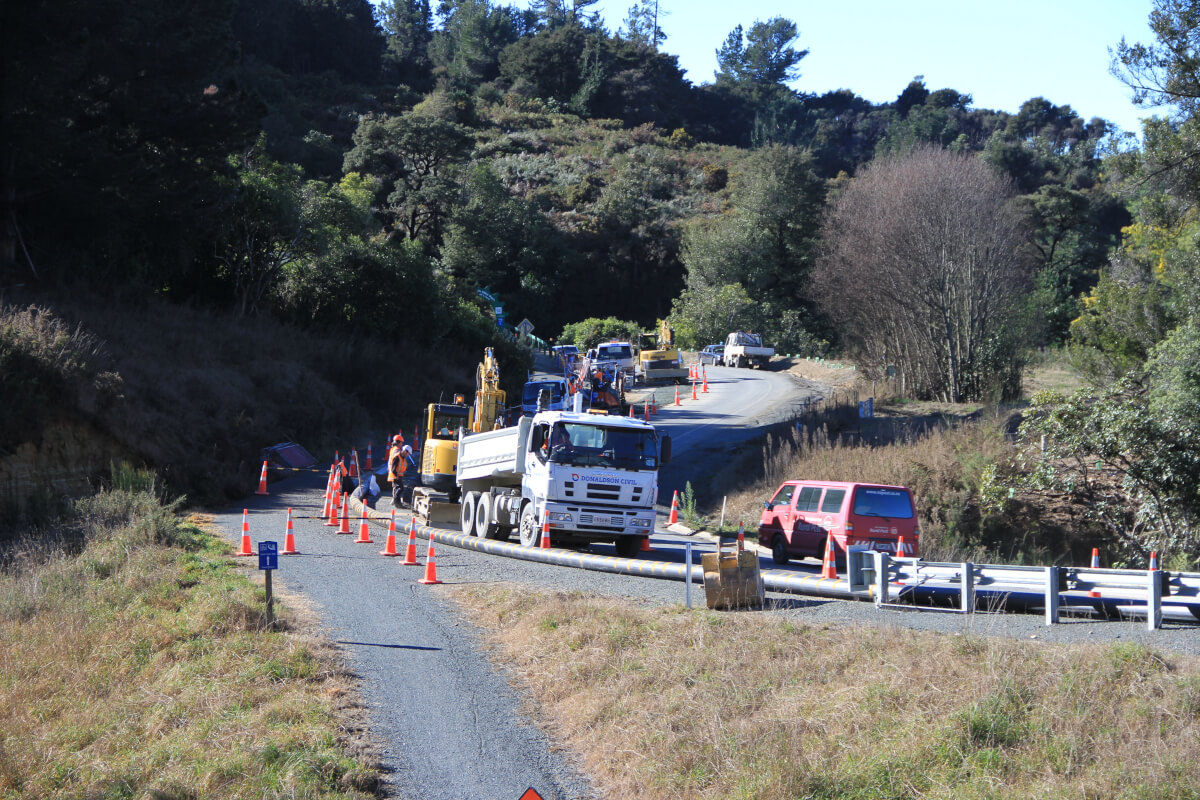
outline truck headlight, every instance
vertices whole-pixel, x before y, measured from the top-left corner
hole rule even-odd
[[[652,527],[652,521],[648,519],[640,519],[637,518],[630,520],[630,526],[638,528],[644,528],[648,529]]]
[[[571,514],[563,512],[549,512],[548,517],[550,522],[563,522],[568,523],[572,522],[572,518]]]

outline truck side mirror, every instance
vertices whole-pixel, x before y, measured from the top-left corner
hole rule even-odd
[[[662,465],[665,465],[669,463],[671,458],[671,436],[664,436],[662,439],[660,449],[660,460]]]
[[[769,509],[771,506],[771,500],[766,500],[768,501],[764,501],[763,505],[764,509]]]

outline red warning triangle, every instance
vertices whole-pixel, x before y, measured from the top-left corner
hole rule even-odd
[[[545,800],[536,790],[531,787],[526,790],[518,800]]]

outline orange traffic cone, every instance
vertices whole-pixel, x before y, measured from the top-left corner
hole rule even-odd
[[[323,524],[330,527],[336,527],[338,523],[339,506],[338,497],[338,493],[335,482],[330,488],[331,494],[328,516],[328,520]]]
[[[676,385],[675,389],[674,404],[675,405],[680,407],[681,403],[678,385]]]
[[[324,497],[324,502],[320,517],[324,518],[329,516],[333,481],[333,469],[332,466],[328,477]]]
[[[442,583],[436,576],[434,541],[432,535],[429,537],[429,544],[427,554],[426,570],[423,578],[418,581],[422,584],[438,584]]]
[[[738,551],[741,552],[745,550],[744,521],[739,520],[739,525],[737,539]]]
[[[827,536],[827,541],[821,573],[821,578],[837,579],[836,563],[833,542],[831,531]]]
[[[1150,571],[1156,571],[1159,569],[1157,551],[1151,551],[1150,555],[1149,568]]]
[[[675,491],[673,495],[668,522],[668,524],[674,524],[678,523],[678,491]]]
[[[368,445],[366,459],[366,470],[369,472],[373,470],[373,463],[372,442],[369,440]]]
[[[1100,568],[1099,552],[1097,546],[1092,549],[1090,568],[1095,569]]]
[[[632,402],[629,406],[629,418],[634,418],[635,412],[635,406]]]
[[[896,546],[896,556],[901,558],[908,557],[908,546],[902,533],[898,538]]]
[[[543,512],[542,533],[540,543],[540,547],[543,549],[551,549],[550,532],[550,525],[548,515],[548,511],[544,510]]]
[[[358,477],[358,462],[357,451],[356,449],[352,449],[350,456],[348,470],[349,468],[349,477],[354,478]]]
[[[691,400],[698,400],[697,391],[697,386],[696,381],[693,381],[691,386],[692,390],[692,395]]]
[[[642,552],[653,552],[650,542],[650,538],[651,537],[647,536],[642,538],[640,550]]]
[[[253,550],[250,542],[248,516],[248,509],[244,509],[242,526],[241,549],[234,555],[240,557],[258,555]]]
[[[419,425],[415,425],[414,428],[413,441],[411,446],[414,452],[418,452],[420,448],[419,439]]]
[[[279,553],[282,555],[289,555],[300,554],[295,546],[294,533],[292,517],[292,508],[288,508],[288,513],[286,527],[284,549]]]
[[[380,556],[388,556],[392,557],[399,556],[396,543],[395,511],[394,507],[391,511],[391,515],[389,523],[388,535],[385,544],[384,550],[380,551]]]
[[[264,496],[268,495],[267,486],[267,475],[268,461],[263,461],[259,486],[255,494],[258,495]]]
[[[410,519],[409,528],[409,538],[404,561],[400,563],[404,565],[419,565],[416,554],[416,524],[415,519]]]
[[[358,537],[353,543],[374,543],[370,536],[368,523],[367,506],[363,503],[360,527]]]
[[[337,534],[350,534],[348,518],[349,497],[343,492],[341,495],[341,521]]]
[[[648,422],[650,415],[650,402],[644,402],[643,407],[643,420]]]

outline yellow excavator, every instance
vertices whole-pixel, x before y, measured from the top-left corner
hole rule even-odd
[[[458,519],[457,502],[460,496],[456,480],[459,433],[486,431],[502,426],[506,395],[499,387],[500,373],[493,349],[485,348],[484,357],[476,371],[476,395],[472,405],[467,406],[463,394],[456,395],[452,403],[431,403],[426,407],[424,437],[419,478],[421,486],[414,491],[413,502],[414,513],[423,524]],[[445,493],[449,501],[435,499],[433,492]],[[439,508],[453,503],[455,508]]]
[[[681,352],[673,347],[673,331],[666,320],[659,319],[657,332],[647,332],[642,334],[638,371],[643,382],[650,383],[659,381],[681,383],[687,380],[689,373],[687,367],[683,365]]]

